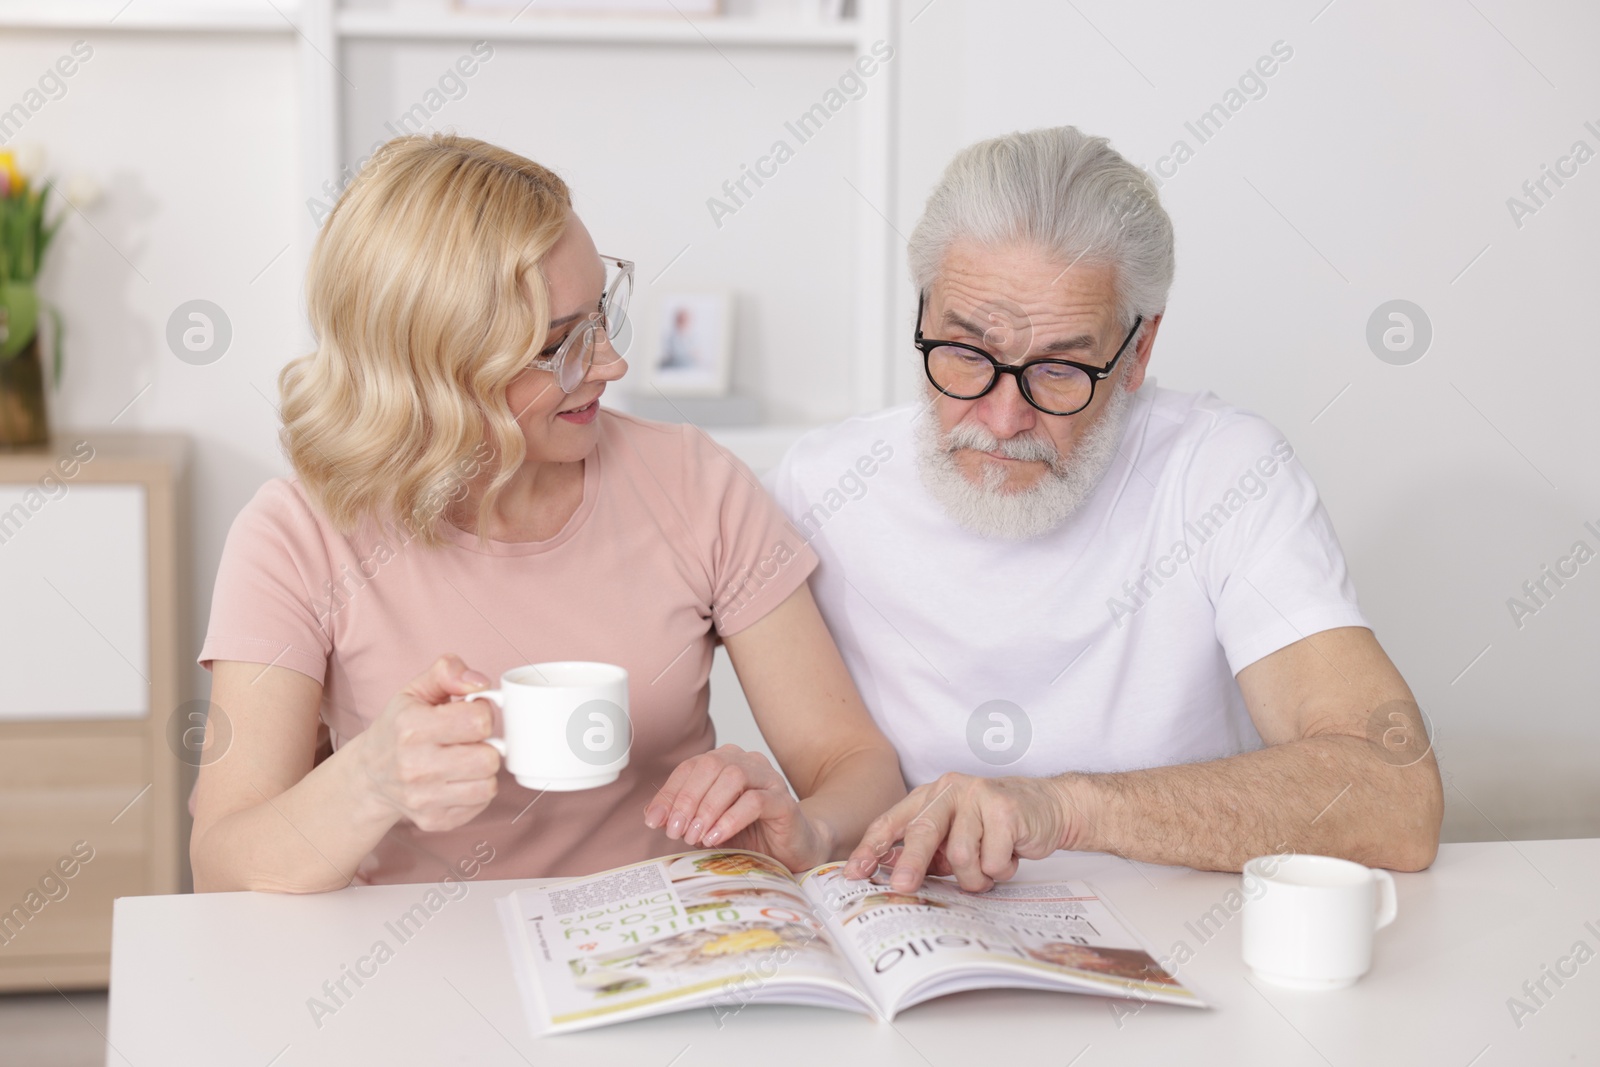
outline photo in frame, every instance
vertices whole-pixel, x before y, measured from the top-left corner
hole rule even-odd
[[[646,358],[648,384],[664,395],[683,396],[725,396],[729,390],[731,378],[731,350],[734,295],[725,291],[664,293],[657,299],[653,342]]]

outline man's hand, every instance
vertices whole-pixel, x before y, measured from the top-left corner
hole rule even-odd
[[[848,878],[868,878],[880,863],[893,864],[890,888],[907,893],[919,887],[927,874],[954,874],[961,889],[979,893],[1014,875],[1020,858],[1039,859],[1067,846],[1075,838],[1083,818],[1066,795],[1064,782],[1058,779],[1017,777],[985,778],[949,772],[932,783],[919,787],[873,822],[850,857],[844,872]],[[894,855],[895,842],[904,844]]]
[[[810,818],[790,791],[787,783],[765,756],[728,744],[682,762],[646,808],[645,821],[650,828],[663,828],[668,837],[696,847],[722,846],[748,849],[772,856],[798,872],[830,859],[832,836],[828,828]]]

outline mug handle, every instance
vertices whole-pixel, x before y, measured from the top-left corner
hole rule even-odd
[[[1373,869],[1373,873],[1379,883],[1378,905],[1375,920],[1374,930],[1381,929],[1392,923],[1397,916],[1397,896],[1396,885],[1392,876],[1387,870]]]
[[[505,707],[503,690],[493,689],[467,694],[466,699],[488,699],[503,711]],[[505,738],[492,736],[485,739],[485,742],[495,749],[501,756],[503,761],[510,755]]]

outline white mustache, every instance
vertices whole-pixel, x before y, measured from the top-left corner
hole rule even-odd
[[[946,452],[968,449],[997,453],[1013,460],[1044,462],[1059,471],[1063,466],[1060,454],[1050,442],[1034,436],[1016,436],[1002,441],[981,425],[970,423],[959,423],[944,436],[943,445]]]

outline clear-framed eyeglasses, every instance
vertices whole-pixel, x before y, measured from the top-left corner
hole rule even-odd
[[[528,366],[532,369],[551,371],[563,393],[571,393],[579,387],[594,364],[608,364],[624,355],[632,335],[626,314],[633,284],[634,262],[602,254],[601,259],[607,270],[607,284],[594,311],[578,322],[558,344],[541,352]]]

